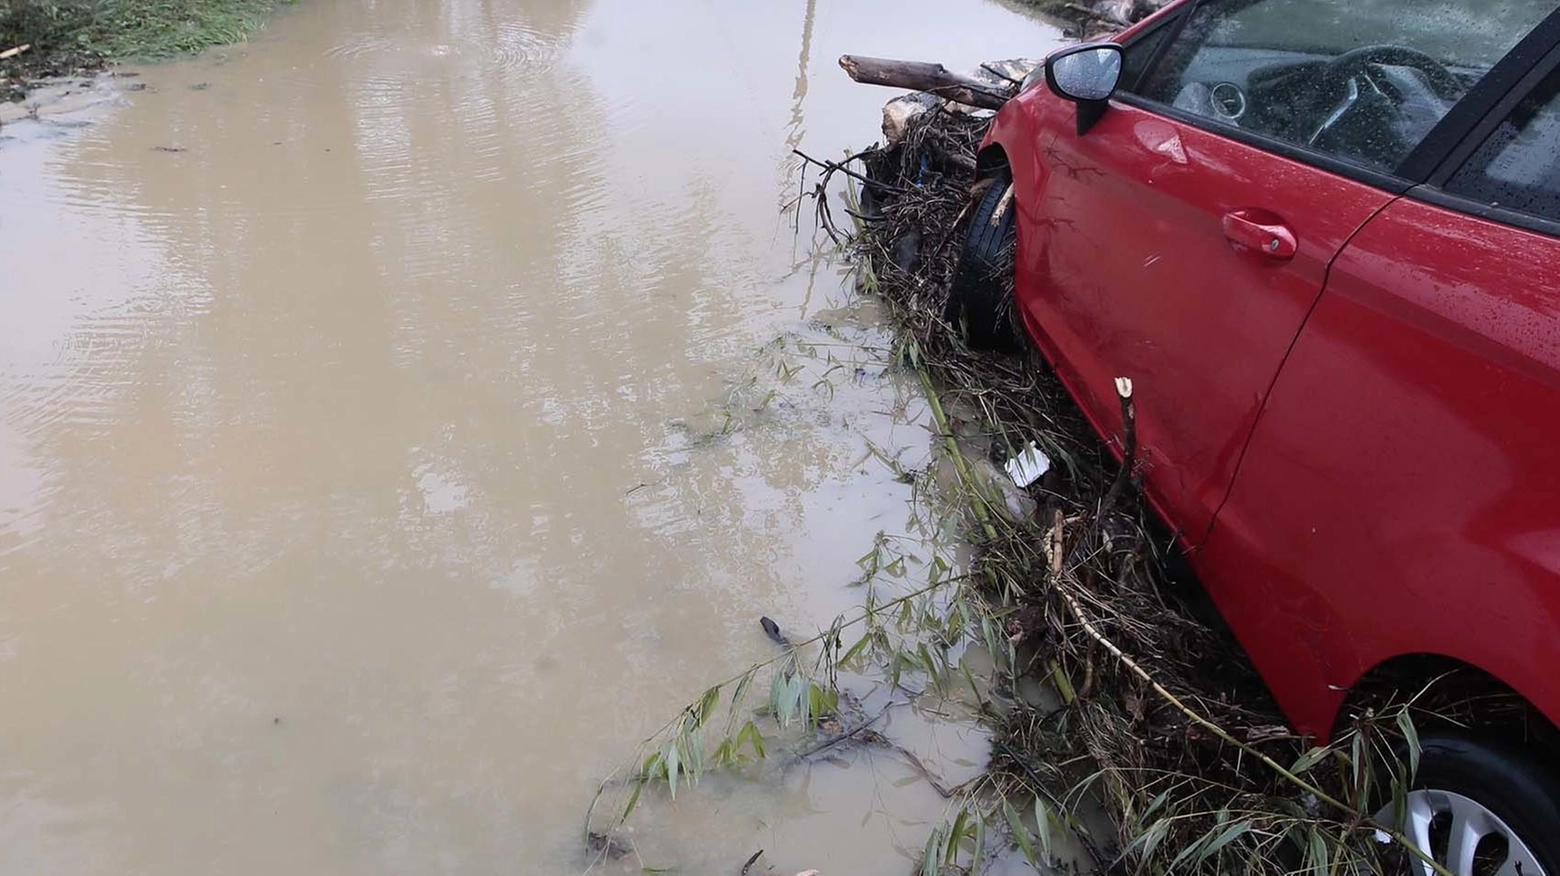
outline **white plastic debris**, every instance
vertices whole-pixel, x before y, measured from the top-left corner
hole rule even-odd
[[[1034,442],[1030,440],[1021,452],[1009,460],[1005,465],[1005,470],[1014,483],[1021,488],[1029,487],[1050,469],[1050,461],[1039,449]]]

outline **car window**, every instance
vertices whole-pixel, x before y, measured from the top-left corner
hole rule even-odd
[[[1188,112],[1376,170],[1390,171],[1397,167],[1463,95],[1545,17],[1556,10],[1557,0],[1210,0],[1198,6],[1159,63],[1135,86],[1137,94]]]
[[[1523,100],[1444,186],[1447,191],[1496,206],[1560,222],[1560,70],[1556,70]]]
[[[1168,34],[1174,30],[1172,20],[1161,23],[1152,30],[1140,35],[1124,48],[1124,55],[1121,82],[1123,88],[1131,89],[1147,69],[1159,47],[1163,44]]]

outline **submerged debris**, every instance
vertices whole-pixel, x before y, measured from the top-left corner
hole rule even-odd
[[[1115,827],[1115,836],[1084,837],[1099,868],[1147,872],[1366,872],[1383,867],[1373,815],[1407,775],[1398,763],[1407,711],[1390,710],[1391,721],[1367,715],[1330,750],[1307,751],[1307,742],[1293,734],[1244,656],[1195,586],[1176,573],[1176,547],[1139,500],[1132,429],[1117,439],[1123,465],[1098,442],[1053,374],[1037,354],[997,355],[970,350],[950,316],[947,299],[970,206],[988,182],[975,178],[976,151],[991,114],[950,111],[944,102],[919,98],[884,122],[891,142],[859,156],[865,170],[855,232],[848,235],[868,290],[885,299],[899,334],[901,360],[923,372],[945,435],[973,436],[951,450],[1006,464],[1038,509],[1026,518],[994,512],[988,492],[964,483],[979,551],[975,569],[1015,648],[1011,670],[1046,679],[1056,690],[1059,708],[1038,707],[1018,698],[1004,706],[994,760],[1013,784],[1064,824],[1077,828],[1065,812],[1089,798],[1102,802]],[[1121,381],[1124,422],[1132,424],[1132,383]],[[1015,839],[1028,851],[1026,829],[1009,817]]]

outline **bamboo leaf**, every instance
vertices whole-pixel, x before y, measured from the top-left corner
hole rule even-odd
[[[1138,841],[1141,846],[1140,854],[1142,862],[1150,860],[1155,850],[1167,834],[1172,822],[1166,819],[1161,819],[1149,827],[1141,836]]]
[[[1365,752],[1365,738],[1363,732],[1355,732],[1351,747],[1351,753],[1354,787],[1358,800],[1364,800],[1368,798],[1371,784],[1367,758]]]
[[[968,809],[961,807],[951,829],[944,857],[944,862],[949,865],[954,865],[959,846],[964,837],[968,824]]]
[[[697,725],[702,726],[713,713],[720,700],[720,689],[718,685],[710,688],[703,694],[696,710]]]
[[[1174,873],[1180,870],[1182,864],[1198,855],[1202,846],[1211,838],[1211,832],[1200,837],[1183,848],[1172,861],[1169,867],[1169,872]]]
[[[1054,857],[1053,851],[1052,820],[1048,807],[1040,796],[1036,795],[1034,802],[1034,808],[1039,840],[1042,852],[1048,860]]]
[[[1019,814],[1005,798],[1002,803],[1003,812],[1013,834],[1014,839],[1030,864],[1039,867],[1039,862],[1036,857],[1029,832],[1022,823]]]
[[[680,755],[678,748],[677,741],[673,740],[667,749],[663,757],[665,763],[671,798],[675,801],[680,763]]]
[[[1418,733],[1408,709],[1406,707],[1399,711],[1397,718],[1397,724],[1406,741],[1408,748],[1410,772],[1409,776],[1410,782],[1417,774],[1422,749]]]
[[[939,876],[941,864],[941,842],[943,827],[939,827],[933,830],[927,841],[923,856],[920,872],[923,876]]]
[[[866,648],[870,643],[873,637],[869,634],[864,636],[849,649],[845,653],[838,661],[838,665],[847,666],[860,655]]]
[[[1141,818],[1146,820],[1156,812],[1168,801],[1170,792],[1168,789],[1158,794],[1143,811]]]
[[[766,753],[762,733],[750,719],[739,733],[739,744],[742,739],[746,739],[759,759],[766,757]]]
[[[1059,663],[1053,660],[1050,664],[1054,681],[1064,704],[1070,704],[1077,698],[1076,691],[1062,669]]]
[[[646,783],[646,779],[642,777],[635,782],[632,792],[619,819],[619,823],[625,822],[634,810],[640,800],[641,794]]]
[[[1197,857],[1199,862],[1205,861],[1214,855],[1220,850],[1247,832],[1251,830],[1252,824],[1251,819],[1244,819],[1228,826],[1220,833],[1199,852]]]
[[[697,781],[706,769],[705,739],[701,733],[690,731],[687,741],[684,772],[690,774],[693,780]]]
[[[1304,753],[1291,767],[1290,772],[1298,775],[1309,771],[1328,755],[1329,749],[1325,747],[1313,747]]]
[[[1309,846],[1308,863],[1312,872],[1318,876],[1325,876],[1331,871],[1331,864],[1327,840],[1316,827],[1308,826],[1309,838]]]
[[[794,702],[791,697],[791,689],[787,673],[781,672],[776,675],[772,684],[770,698],[770,706],[782,726],[788,726],[794,715]]]
[[[975,823],[974,844],[969,872],[973,874],[979,873],[984,859],[986,828],[984,817],[978,817]]]

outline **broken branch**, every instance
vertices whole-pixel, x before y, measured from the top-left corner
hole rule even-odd
[[[1133,384],[1129,377],[1117,377],[1115,385],[1120,402],[1123,434],[1123,456],[1121,466],[1117,474],[1101,504],[1100,516],[1114,505],[1130,481],[1135,464],[1137,449],[1137,437],[1135,423],[1135,404],[1133,398]]]
[[[882,85],[926,92],[951,101],[985,109],[1000,109],[1012,95],[974,78],[955,73],[937,63],[898,60],[849,55],[842,55],[838,63],[854,81],[865,84]]]

